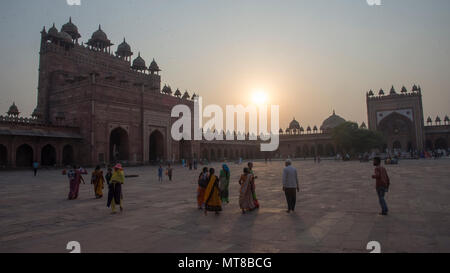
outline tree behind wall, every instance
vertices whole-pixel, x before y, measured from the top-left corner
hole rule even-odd
[[[341,152],[353,154],[360,153],[369,152],[374,149],[378,149],[381,150],[385,142],[383,136],[380,132],[363,129],[359,128],[358,124],[353,122],[345,122],[338,126],[333,129],[332,134],[333,139],[337,146],[341,148]]]

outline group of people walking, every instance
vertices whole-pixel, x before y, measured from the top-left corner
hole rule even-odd
[[[228,165],[223,164],[219,176],[217,176],[214,168],[209,169],[205,167],[200,174],[198,179],[197,200],[198,210],[204,210],[205,214],[209,211],[215,212],[217,215],[222,210],[223,204],[229,204],[229,189],[231,173]],[[248,167],[244,169],[239,181],[240,186],[239,203],[241,209],[243,213],[259,208],[259,204],[256,197],[255,182],[256,177],[253,172],[253,163],[248,163]]]
[[[92,173],[91,179],[91,183],[93,186],[95,198],[99,199],[103,198],[103,190],[106,182],[108,190],[107,208],[112,207],[112,213],[115,214],[117,204],[120,208],[120,211],[123,212],[123,198],[122,187],[124,183],[125,177],[122,165],[117,163],[113,168],[108,167],[106,176],[98,165]],[[81,183],[85,184],[82,174],[88,174],[86,170],[78,166],[74,166],[67,172],[70,188],[68,196],[68,200],[75,200],[78,198],[80,185]]]
[[[198,178],[197,200],[198,210],[204,210],[205,216],[209,212],[213,212],[218,215],[223,209],[223,204],[227,204],[230,202],[229,193],[229,189],[231,173],[227,164],[223,164],[218,177],[214,168],[204,167]],[[99,199],[103,198],[103,190],[106,182],[108,189],[107,207],[112,207],[112,214],[116,213],[116,206],[119,206],[121,213],[123,210],[123,196],[122,189],[125,178],[124,172],[121,164],[116,164],[113,168],[109,167],[105,176],[100,166],[97,166],[92,173],[91,180],[93,187],[95,198]],[[253,163],[250,161],[238,180],[240,186],[239,195],[239,206],[243,214],[259,208],[259,203],[256,193],[256,189],[255,182],[257,178],[253,170]],[[292,161],[287,159],[283,170],[282,179],[283,190],[285,195],[288,208],[286,212],[290,213],[295,211],[297,194],[300,190],[297,170],[292,165]],[[376,190],[381,208],[381,215],[387,215],[388,209],[384,195],[388,192],[390,184],[390,180],[385,168],[381,166],[381,158],[374,158],[375,174],[371,177],[376,180]],[[67,172],[70,188],[68,196],[68,200],[73,200],[78,199],[80,184],[85,182],[82,175],[88,174],[86,170],[78,166],[74,166]],[[172,175],[172,169],[170,164],[166,172],[171,181]],[[157,172],[162,182],[162,168],[161,165]]]
[[[197,202],[198,208],[205,211],[205,215],[209,211],[214,211],[217,215],[222,209],[222,204],[229,203],[229,194],[230,170],[226,164],[223,164],[219,177],[216,176],[214,168],[209,169],[205,167],[200,175],[198,179]],[[239,205],[244,215],[247,212],[252,211],[259,208],[259,202],[256,196],[255,181],[258,177],[254,175],[253,167],[253,163],[250,162],[241,175],[238,182],[240,186],[239,197]],[[297,194],[300,190],[298,175],[296,168],[292,166],[292,162],[289,158],[285,163],[282,176],[283,191],[287,202],[287,213],[295,212]],[[371,178],[376,179],[376,190],[381,208],[381,215],[387,215],[388,209],[384,195],[388,192],[390,184],[390,180],[385,168],[381,166],[381,159],[377,157],[374,159],[375,173]]]

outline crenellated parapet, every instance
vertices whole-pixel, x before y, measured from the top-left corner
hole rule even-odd
[[[429,116],[426,121],[426,125],[429,127],[438,126],[446,126],[450,125],[450,119],[447,114],[444,119],[445,120],[441,120],[440,116],[438,116],[434,119],[434,123],[433,120],[430,116]]]
[[[402,86],[400,92],[397,92],[393,85],[388,93],[386,92],[382,89],[379,90],[377,94],[372,90],[370,90],[366,93],[366,97],[368,101],[371,100],[381,100],[397,98],[402,97],[420,97],[421,95],[421,87],[414,84],[411,90],[412,91],[408,91],[405,86]]]

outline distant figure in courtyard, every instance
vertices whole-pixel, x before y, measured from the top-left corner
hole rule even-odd
[[[292,166],[292,161],[288,159],[285,163],[285,167],[283,171],[282,184],[283,182],[283,190],[285,193],[286,198],[288,207],[287,213],[290,213],[291,211],[295,211],[296,201],[296,195],[298,191],[299,193],[299,186],[297,170]]]
[[[111,185],[112,172],[112,168],[110,167],[108,167],[107,172],[107,174],[105,176],[106,183],[109,185],[107,186]]]
[[[387,215],[388,213],[388,208],[385,199],[385,193],[388,192],[390,184],[390,180],[386,170],[385,168],[381,166],[381,161],[380,157],[375,157],[374,159],[375,173],[371,178],[376,179],[376,189],[382,211],[381,211],[380,215]]]
[[[102,171],[100,166],[97,166],[95,170],[93,171],[91,179],[91,184],[94,185],[94,190],[96,198],[99,199],[103,197],[104,181],[103,171]]]
[[[222,171],[221,169],[219,177],[220,183],[220,187],[221,197],[222,203],[229,203],[229,189],[230,175],[230,171],[229,167],[225,164],[222,165]]]
[[[194,169],[193,168],[192,160],[191,159],[188,161],[189,169],[190,170]]]
[[[256,191],[256,178],[257,180],[258,176],[256,176],[253,170],[253,162],[249,162],[248,165],[249,172],[252,174],[253,178],[253,183],[252,192],[253,198],[256,208],[259,208],[260,206],[259,202],[257,198]]]
[[[203,209],[204,200],[205,196],[205,192],[208,185],[209,179],[208,168],[206,167],[205,166],[199,176],[198,180],[197,199],[198,209]]]
[[[163,167],[160,165],[158,169],[158,180],[159,182],[163,182]]]
[[[79,187],[82,181],[84,184],[84,178],[83,180],[82,174],[87,174],[87,171],[83,169],[73,165],[73,169],[69,170],[68,174],[67,174],[69,179],[70,185],[70,189],[68,197],[69,200],[74,200],[78,198],[79,192]]]
[[[172,181],[173,171],[173,167],[172,169],[171,164],[169,164],[167,169],[166,172],[167,177],[168,175],[169,181]]]
[[[197,170],[198,166],[197,158],[196,160],[195,158],[193,163],[194,167],[194,170]]]
[[[107,206],[112,208],[112,214],[116,214],[116,205],[120,205],[120,210],[122,213],[123,209],[123,200],[122,185],[123,187],[125,177],[123,169],[121,164],[115,164],[114,169],[111,177],[110,190],[108,195],[108,199]]]
[[[247,211],[251,211],[255,209],[256,208],[253,196],[254,188],[254,177],[251,173],[249,168],[244,168],[243,172],[244,172],[241,176],[239,181],[240,187],[239,202],[240,210],[241,208],[243,215]]]
[[[207,187],[205,191],[204,204],[205,202],[205,215],[207,215],[207,211],[214,211],[217,216],[221,210],[222,212],[222,203],[220,197],[219,179],[215,174],[215,170],[216,169],[212,168],[209,171],[209,182]]]
[[[39,163],[35,161],[36,162],[33,162],[32,166],[33,168],[35,178],[37,176],[37,172],[39,167]]]

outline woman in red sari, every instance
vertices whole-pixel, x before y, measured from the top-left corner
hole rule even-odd
[[[82,181],[84,184],[84,178],[83,180],[82,174],[87,174],[87,171],[83,169],[75,167],[74,165],[73,169],[68,172],[68,177],[70,181],[70,191],[68,197],[69,200],[74,200],[78,198],[79,191],[79,187]]]
[[[242,174],[240,178],[239,183],[241,186],[240,190],[239,203],[241,209],[243,214],[247,211],[251,211],[255,209],[256,208],[253,196],[254,188],[254,177],[251,173],[249,169],[250,168],[244,168],[244,174]]]

